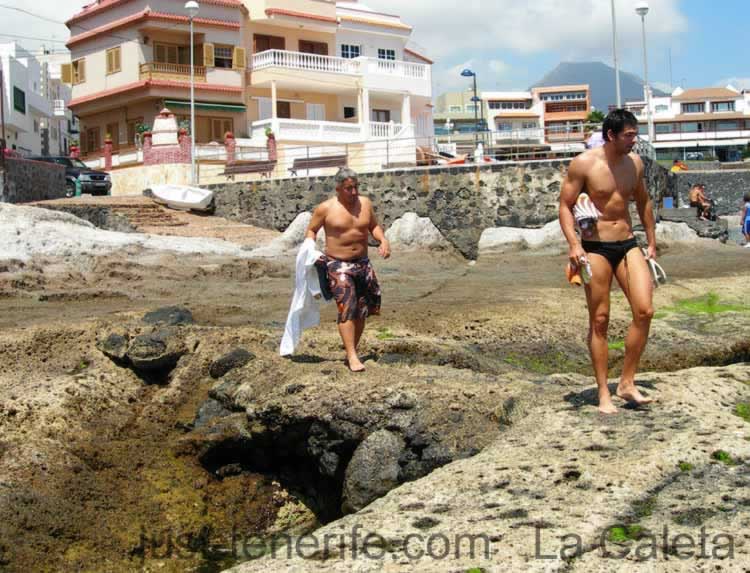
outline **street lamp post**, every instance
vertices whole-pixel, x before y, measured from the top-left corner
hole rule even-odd
[[[649,142],[653,147],[654,143],[654,128],[651,101],[651,92],[649,84],[648,75],[647,50],[646,37],[645,18],[649,11],[649,4],[645,1],[641,1],[636,5],[635,12],[641,17],[642,23],[643,52],[644,66],[644,84],[646,95],[647,112],[648,132]]]
[[[195,119],[195,96],[194,45],[194,24],[193,20],[199,11],[199,5],[197,1],[193,0],[188,0],[183,8],[188,12],[190,29],[190,109],[191,117],[190,122],[191,150],[191,184],[197,185],[196,160],[196,142]]]
[[[611,13],[612,21],[613,43],[613,61],[615,70],[616,88],[616,98],[617,108],[621,108],[622,104],[621,99],[621,90],[620,75],[617,52],[617,38],[616,23],[615,0],[611,0]]]
[[[464,69],[461,73],[461,76],[466,77],[473,77],[473,91],[474,95],[472,99],[474,103],[475,127],[475,149],[478,144],[478,123],[479,121],[477,105],[479,105],[474,101],[478,99],[477,92],[476,73],[468,69]]]

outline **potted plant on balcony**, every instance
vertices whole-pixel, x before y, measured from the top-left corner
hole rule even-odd
[[[275,139],[275,135],[270,127],[266,127],[265,132],[267,139],[268,160],[275,161],[277,158],[277,143]]]
[[[181,135],[189,135],[190,133],[190,121],[186,119],[184,119],[178,122],[178,134]]]
[[[145,135],[151,135],[151,126],[147,124],[143,123],[138,123],[135,127],[135,141],[136,147],[140,149]]]

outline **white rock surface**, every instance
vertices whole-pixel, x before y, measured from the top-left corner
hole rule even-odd
[[[251,251],[252,256],[257,257],[276,257],[290,254],[297,250],[299,246],[304,240],[305,233],[312,217],[312,212],[301,212],[280,236],[274,239],[267,244]],[[325,244],[325,232],[322,228],[318,233],[317,240],[317,244],[321,250]]]
[[[656,225],[656,235],[657,243],[662,242],[693,242],[706,240],[699,237],[695,231],[689,227],[686,223],[665,221]]]
[[[448,249],[451,245],[428,217],[419,217],[416,213],[408,212],[398,219],[394,221],[385,234],[392,247],[403,250],[416,249]]]
[[[155,251],[169,251],[188,254],[208,254],[249,257],[250,253],[239,245],[218,239],[177,237],[106,231],[70,214],[41,208],[0,203],[0,259],[28,260],[35,256],[73,257],[102,255],[126,248],[138,247]]]
[[[480,252],[496,252],[520,248],[530,248],[537,249],[552,246],[557,247],[564,246],[564,238],[559,223],[555,220],[538,229],[534,229],[511,227],[501,227],[485,229],[480,238],[478,246]]]

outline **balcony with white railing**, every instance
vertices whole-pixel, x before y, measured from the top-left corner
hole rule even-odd
[[[269,127],[273,132],[277,141],[308,142],[344,144],[378,140],[414,138],[414,126],[394,123],[371,122],[367,124],[278,118],[252,122],[251,127],[251,139],[257,144],[265,141],[265,132]]]
[[[253,83],[257,85],[273,80],[287,83],[292,81],[287,74],[272,75],[274,71],[293,71],[306,73],[294,76],[298,83],[308,79],[316,79],[324,81],[334,75],[364,80],[360,85],[371,89],[387,91],[398,91],[427,97],[431,96],[431,69],[429,65],[410,62],[361,57],[352,59],[281,50],[270,50],[254,54],[251,60],[251,68],[254,74]],[[352,87],[357,87],[357,83],[352,82]]]
[[[64,100],[58,99],[53,101],[53,115],[56,117],[66,117],[66,105]]]
[[[185,82],[190,82],[191,69],[190,65],[161,62],[149,62],[140,65],[140,80],[169,80]],[[206,68],[202,66],[193,66],[195,82],[200,83],[206,82]]]

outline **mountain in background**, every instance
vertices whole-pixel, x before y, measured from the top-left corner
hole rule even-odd
[[[562,62],[531,87],[543,87],[563,85],[588,84],[591,92],[592,105],[597,109],[607,113],[609,106],[616,104],[615,69],[601,62]],[[621,99],[623,103],[629,101],[643,101],[643,80],[636,75],[620,70]],[[653,96],[661,96],[668,95],[652,86]]]

